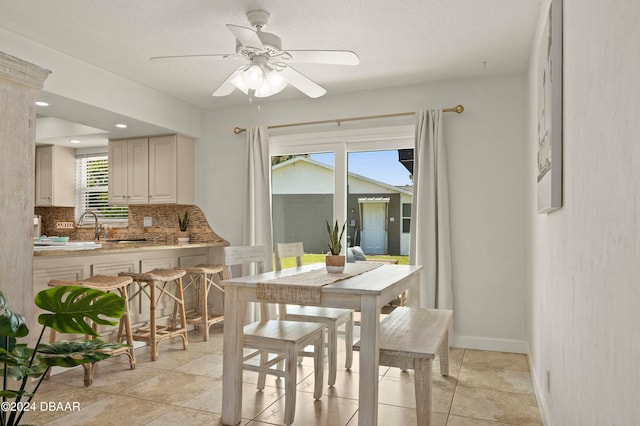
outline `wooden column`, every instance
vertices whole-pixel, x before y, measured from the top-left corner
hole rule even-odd
[[[4,53],[0,51],[0,241],[0,287],[13,311],[23,314],[27,320],[30,330],[36,326],[33,321],[35,312],[32,270],[33,244],[32,240],[34,207],[35,105],[36,95],[41,89],[50,71]]]

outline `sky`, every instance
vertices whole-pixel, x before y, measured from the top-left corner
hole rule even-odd
[[[360,175],[395,186],[411,185],[410,174],[408,170],[398,161],[398,154],[397,150],[391,150],[387,151],[352,152],[348,154],[348,171]],[[333,153],[322,153],[318,154],[311,154],[311,159],[323,163],[327,164],[333,167],[334,163]]]

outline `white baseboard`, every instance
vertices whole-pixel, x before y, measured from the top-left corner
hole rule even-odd
[[[538,383],[544,383],[544,380],[537,380],[541,377],[536,371],[533,366],[532,362],[531,357],[528,357],[529,368],[536,398],[544,426],[553,426],[551,418],[551,414],[549,408],[549,402],[546,391],[544,388],[539,387]]]
[[[482,337],[454,335],[449,346],[462,348],[515,353],[528,354],[528,344],[524,341],[506,339]]]

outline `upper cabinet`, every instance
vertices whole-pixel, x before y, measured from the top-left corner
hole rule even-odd
[[[109,162],[109,204],[148,204],[149,200],[148,180],[148,160],[149,156],[148,151],[148,138],[136,138],[138,139],[110,141],[108,154]]]
[[[75,160],[75,150],[64,146],[47,146],[36,148],[36,169],[35,176],[36,180],[35,191],[35,206],[50,206],[71,207],[75,206],[75,194],[76,186],[75,173],[76,169]]]
[[[109,143],[109,203],[114,204],[194,204],[195,200],[194,169],[194,140],[181,135],[169,135],[156,137],[111,141]]]

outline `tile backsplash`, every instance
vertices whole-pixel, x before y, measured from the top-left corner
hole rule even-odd
[[[191,242],[212,242],[227,243],[224,239],[217,235],[210,227],[206,218],[200,208],[195,205],[129,205],[128,227],[113,227],[113,238],[117,239],[134,238],[141,238],[160,243],[175,243],[175,233],[179,231],[178,218],[183,216],[186,210],[189,214],[190,220],[188,230]],[[94,240],[94,227],[75,227],[75,209],[71,207],[35,207],[35,214],[42,216],[42,225],[41,234],[51,236],[68,236],[73,240]],[[56,222],[74,222],[74,229],[56,229]],[[152,226],[144,227],[144,217],[152,217]]]

